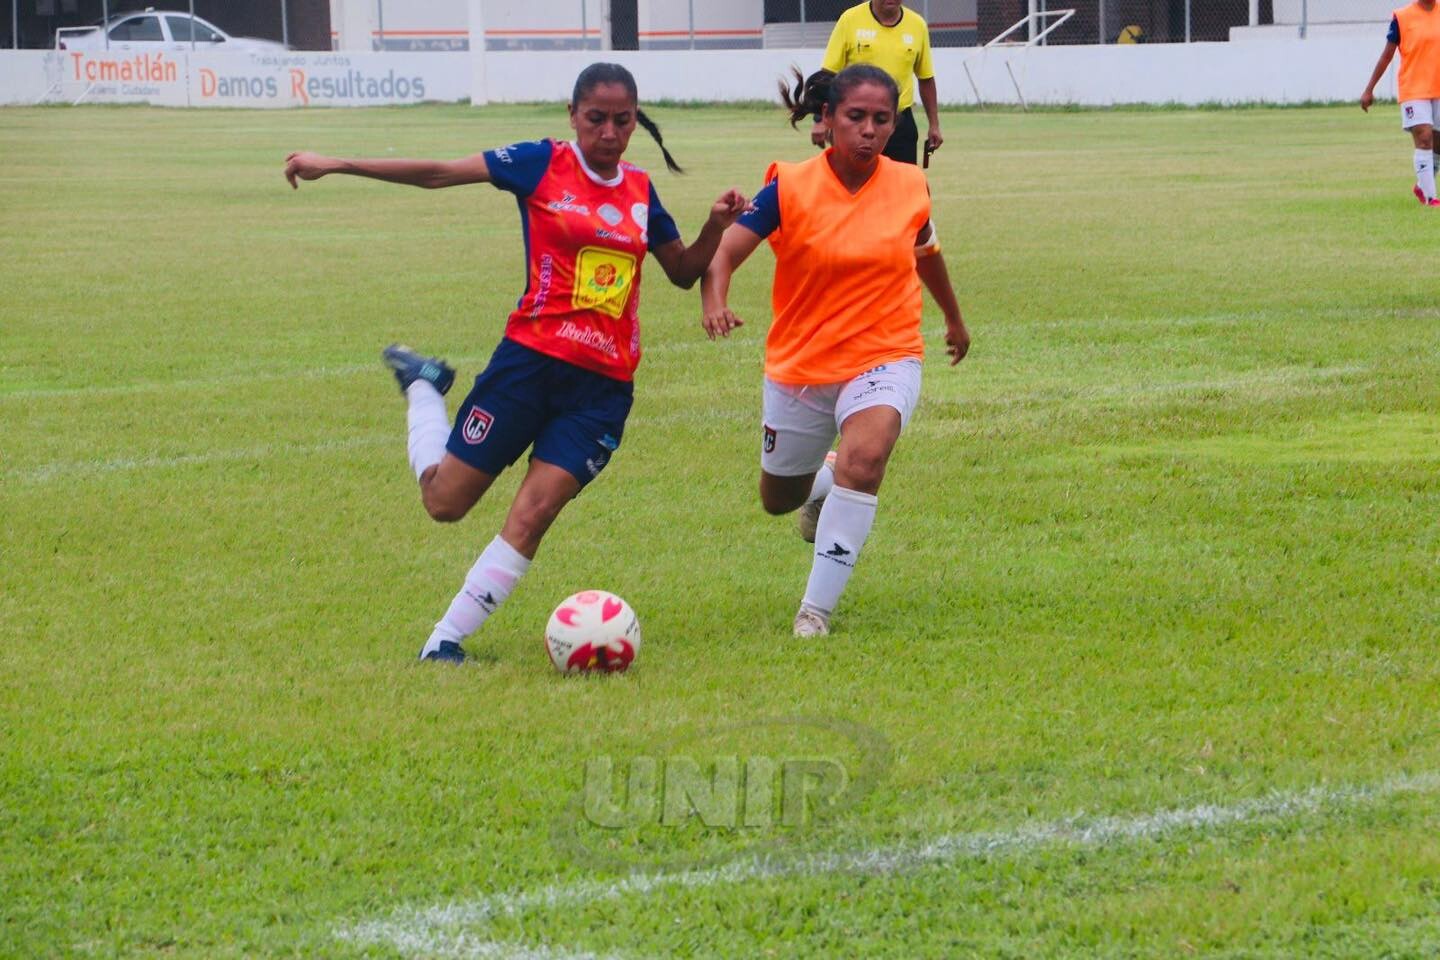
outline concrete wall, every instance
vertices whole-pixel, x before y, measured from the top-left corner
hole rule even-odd
[[[942,103],[975,104],[977,96],[986,103],[1076,104],[1096,106],[1142,103],[1210,103],[1344,101],[1355,99],[1378,50],[1370,37],[1347,36],[1333,38],[1256,40],[1242,44],[1130,45],[935,50],[937,78]],[[796,63],[805,71],[819,65],[817,50],[763,50],[750,52],[614,53],[609,56],[633,69],[645,99],[772,100],[775,80]],[[577,52],[547,56],[545,69],[537,71],[532,54],[493,54],[487,58],[488,93],[492,101],[564,100],[574,77],[594,56]],[[1377,90],[1378,96],[1394,98],[1394,66]],[[1355,69],[1337,69],[1337,64],[1355,65]]]
[[[365,106],[463,100],[471,94],[472,72],[468,53],[403,54],[295,53],[280,55],[235,53],[158,54],[133,56],[105,53],[8,51],[0,55],[0,104],[21,104],[39,101],[70,103],[140,103],[176,107],[262,107]]]
[[[1308,7],[1308,20],[1309,24],[1345,22],[1389,21],[1394,10],[1405,5],[1409,0],[1303,0]],[[1274,23],[1279,24],[1300,24],[1302,12],[1302,0],[1278,0],[1273,0]]]
[[[693,0],[696,36],[694,42],[696,49],[717,48],[760,48],[763,40],[763,0],[726,0],[722,3],[711,0]],[[688,49],[692,43],[689,35],[691,3],[686,0],[639,0],[639,46],[646,50]]]
[[[28,105],[48,101],[53,98],[47,95],[50,88],[58,79],[58,70],[52,62],[55,57],[48,51],[6,50],[0,53],[0,105]]]
[[[467,49],[468,45],[468,0],[330,0],[335,49],[358,51],[381,49],[402,51]],[[549,50],[586,48],[609,49],[608,0],[578,0],[484,0],[487,47],[494,50]],[[761,48],[765,41],[764,0],[638,0],[638,41],[641,49],[689,49],[691,10],[695,19],[694,48]],[[974,44],[976,37],[977,0],[918,0],[911,5],[920,10],[928,5],[932,29],[937,41]],[[820,45],[828,35],[830,23],[812,30]]]
[[[252,55],[212,53],[148,59],[34,52],[0,53],[0,103],[33,103],[47,92],[54,101],[140,101],[173,105],[291,106],[356,105],[462,99],[471,96],[498,102],[565,101],[578,72],[598,57],[596,51],[492,52],[485,55],[483,85],[473,83],[474,57],[469,53]],[[1244,43],[936,50],[936,67],[941,101],[949,103],[1004,103],[1107,105],[1135,103],[1201,103],[1347,101],[1355,99],[1378,49],[1372,37],[1341,36],[1306,40],[1255,39]],[[808,71],[819,62],[816,50],[688,51],[607,52],[605,56],[631,67],[645,100],[773,100],[776,81],[793,63]],[[1394,99],[1394,68],[1376,93]]]

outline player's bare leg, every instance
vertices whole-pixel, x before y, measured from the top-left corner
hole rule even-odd
[[[512,592],[529,567],[544,536],[565,505],[579,493],[580,483],[571,473],[555,465],[532,459],[499,535],[492,540],[466,576],[466,580],[421,651],[421,659],[460,663],[464,661],[463,641],[479,629]],[[494,478],[447,455],[428,481],[421,480],[427,507],[437,519],[449,519],[452,512],[461,515],[478,501]]]

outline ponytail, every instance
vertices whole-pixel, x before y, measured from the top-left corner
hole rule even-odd
[[[812,115],[818,119],[824,107],[829,101],[831,83],[836,75],[828,70],[820,70],[805,78],[797,67],[792,66],[791,73],[795,84],[792,92],[788,79],[782,77],[778,82],[782,102],[789,112],[792,128],[796,127],[800,120]]]
[[[793,91],[785,77],[778,82],[782,102],[789,112],[792,127],[796,126],[800,120],[813,115],[818,120],[826,106],[833,112],[853,88],[867,84],[879,85],[888,91],[898,112],[899,89],[894,79],[882,69],[869,65],[857,64],[846,68],[837,74],[822,69],[805,78],[795,66],[790,69],[795,83]]]
[[[636,116],[637,121],[652,137],[660,148],[668,169],[674,173],[683,174],[684,170],[680,167],[664,144],[662,135],[658,126],[643,110],[637,107]]]

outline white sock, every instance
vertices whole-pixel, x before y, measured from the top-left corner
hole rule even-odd
[[[833,459],[828,459],[816,473],[812,488],[805,502],[811,502],[826,498],[833,487],[835,482],[835,476],[833,466]]]
[[[422,650],[421,657],[439,648],[441,641],[461,642],[477,630],[511,593],[532,562],[498,536],[485,549],[467,575],[465,582]]]
[[[816,550],[803,604],[827,617],[834,610],[851,574],[874,521],[878,502],[877,497],[834,485],[819,515],[815,542]]]
[[[418,479],[428,469],[440,463],[443,457],[450,432],[450,424],[443,397],[429,381],[417,380],[405,391],[408,403],[407,415],[408,437],[407,443],[409,459]]]
[[[1436,178],[1434,162],[1434,155],[1431,150],[1416,150],[1414,154],[1414,165],[1417,177],[1417,182],[1427,200],[1436,198]]]

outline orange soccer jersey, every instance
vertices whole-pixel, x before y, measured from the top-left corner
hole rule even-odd
[[[923,357],[921,284],[916,271],[915,240],[930,218],[930,201],[926,179],[920,168],[881,157],[876,172],[859,192],[852,196],[830,167],[828,152],[800,164],[778,163],[771,166],[766,179],[778,189],[779,225],[769,237],[776,259],[772,298],[774,319],[766,344],[765,374],[776,383],[806,385],[844,382],[875,366],[908,357]]]
[[[1401,60],[1399,75],[1399,101],[1440,99],[1440,4],[1427,11],[1417,3],[1412,3],[1394,12],[1394,17],[1399,30],[1399,51]]]

